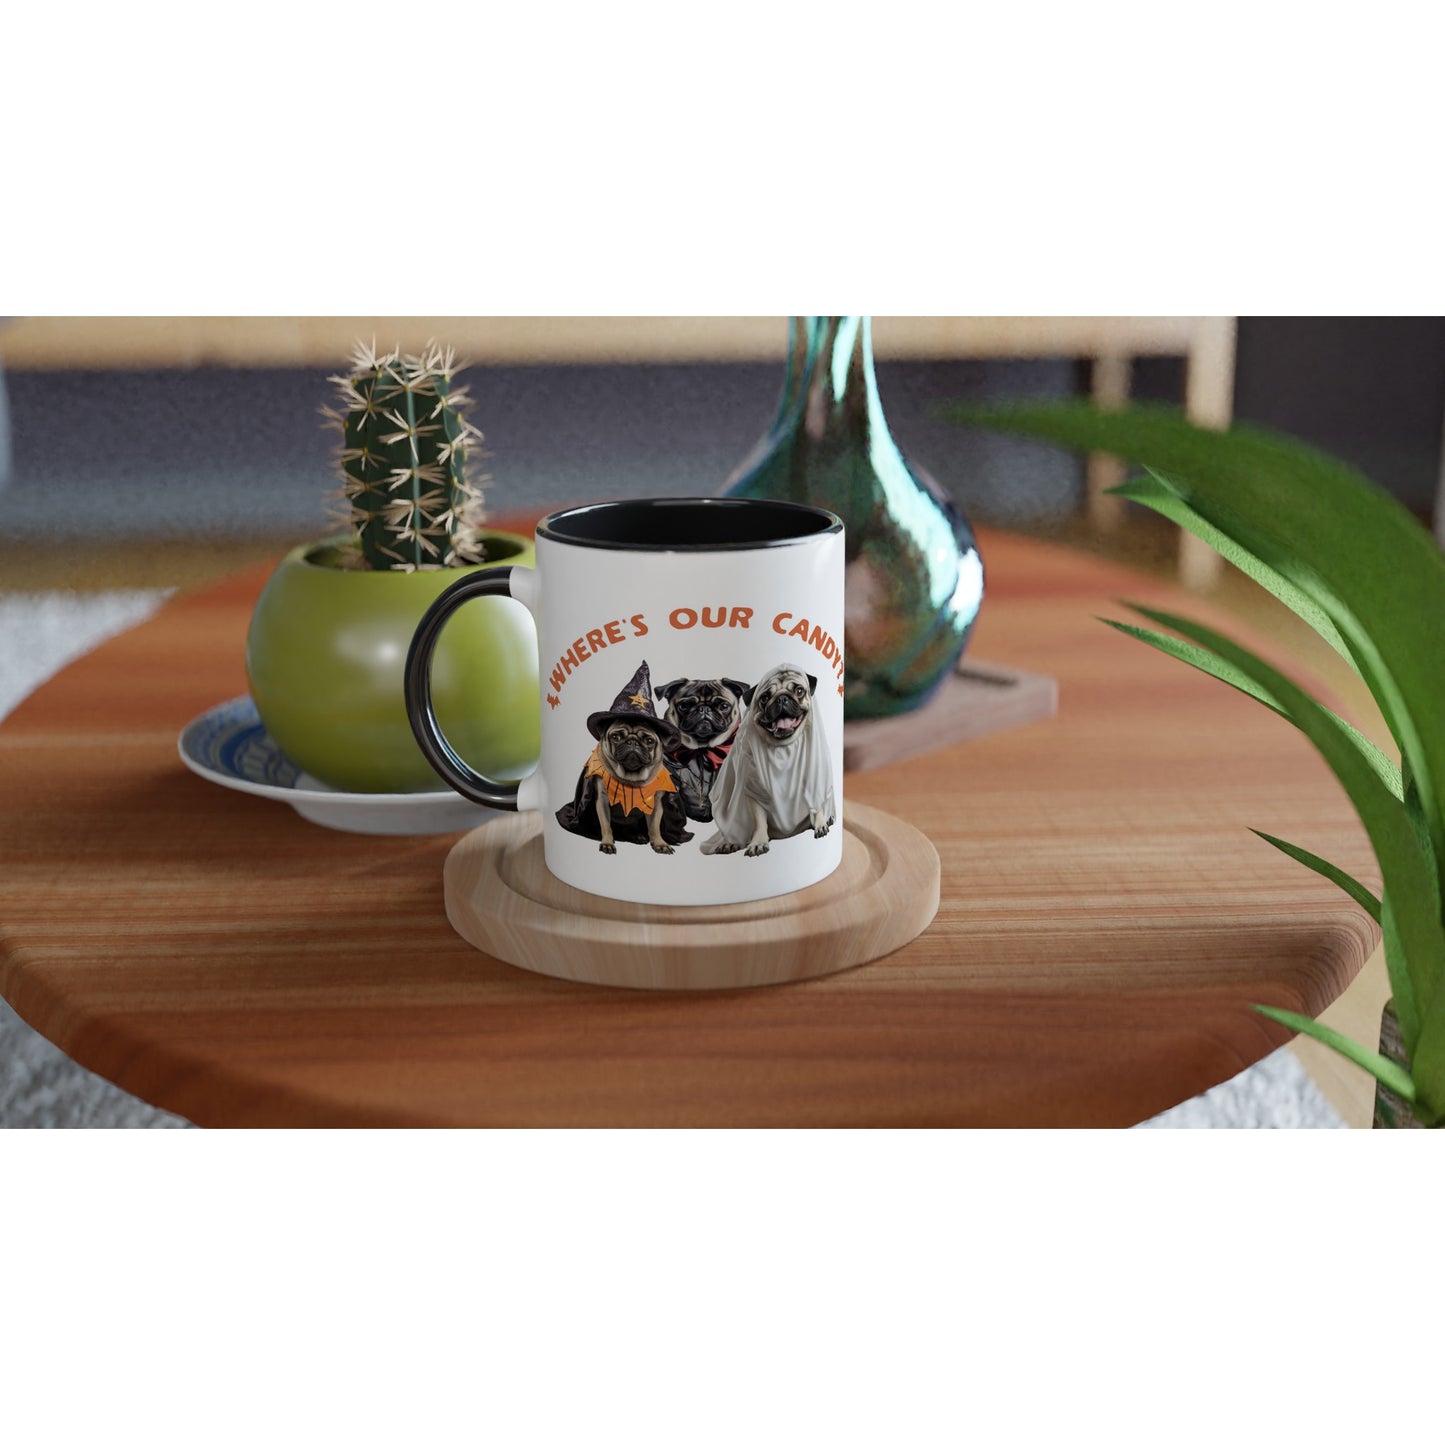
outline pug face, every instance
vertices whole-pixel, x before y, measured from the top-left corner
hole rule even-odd
[[[817,678],[798,670],[786,669],[768,680],[766,688],[749,690],[749,714],[761,736],[774,746],[788,746],[803,732],[809,721]]]
[[[614,721],[607,728],[601,740],[601,753],[604,762],[618,779],[634,785],[644,783],[653,777],[662,765],[663,757],[662,736],[645,722],[631,723]]]
[[[675,680],[655,689],[656,696],[667,704],[665,718],[677,727],[685,747],[699,749],[727,741],[736,731],[745,710],[746,685],[733,679],[683,679]]]

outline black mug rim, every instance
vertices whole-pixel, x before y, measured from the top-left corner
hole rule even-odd
[[[564,546],[640,552],[720,552],[747,551],[806,544],[843,531],[843,522],[836,514],[817,507],[783,500],[693,496],[609,500],[570,507],[549,514],[537,524],[536,537]],[[728,541],[706,536],[655,541],[567,533],[566,524],[603,514],[647,513],[665,508],[694,516],[694,527],[718,523],[726,511],[746,512],[752,517],[771,512],[780,529],[778,534]],[[798,530],[788,531],[788,520]]]

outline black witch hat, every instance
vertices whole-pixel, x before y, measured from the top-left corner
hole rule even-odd
[[[591,713],[587,720],[587,727],[592,736],[600,739],[608,726],[614,721],[636,722],[647,721],[661,735],[667,748],[674,748],[681,743],[680,733],[672,724],[657,716],[653,705],[650,673],[647,662],[643,661],[629,682],[617,696],[610,710]]]

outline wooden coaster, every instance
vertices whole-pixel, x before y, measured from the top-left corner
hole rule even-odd
[[[444,867],[446,913],[457,933],[480,950],[521,968],[574,981],[649,989],[710,989],[747,987],[800,980],[850,968],[890,953],[929,927],[939,904],[940,864],[932,842],[908,823],[867,805],[844,802],[842,862],[829,878],[792,894],[740,904],[673,907],[622,902],[583,892],[554,878],[544,866],[540,816],[531,813],[500,819],[473,830],[452,848]]]
[[[1056,715],[1058,690],[1055,678],[966,658],[926,707],[899,716],[848,722],[844,730],[844,770],[861,771]]]

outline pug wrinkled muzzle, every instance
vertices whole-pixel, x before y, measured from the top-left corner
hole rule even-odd
[[[792,736],[806,719],[806,710],[789,692],[780,692],[764,708],[759,719],[760,724],[776,738],[787,738]]]
[[[638,772],[648,767],[653,761],[656,755],[656,741],[650,737],[632,736],[610,744],[610,749],[616,762],[623,768],[630,772]]]
[[[677,708],[677,716],[680,724],[685,731],[694,737],[705,740],[715,737],[731,726],[733,719],[733,706],[728,700],[719,697],[714,699],[681,702]]]

